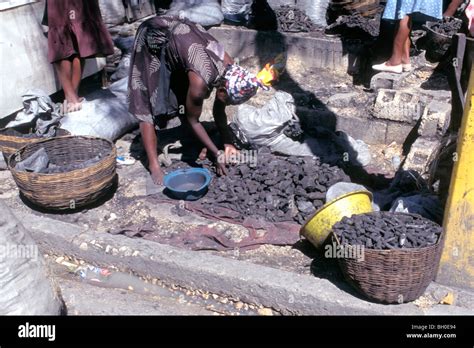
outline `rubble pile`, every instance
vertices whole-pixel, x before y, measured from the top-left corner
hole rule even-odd
[[[293,6],[285,5],[275,10],[275,13],[277,17],[279,30],[285,32],[310,32],[319,30],[321,28],[312,22],[305,12]]]
[[[202,205],[212,208],[216,206],[230,209],[240,214],[235,220],[242,221],[247,217],[263,218],[268,221],[272,222],[295,221],[301,225],[319,208],[324,204],[326,192],[330,186],[338,182],[350,180],[340,168],[321,163],[318,158],[308,157],[281,157],[273,155],[268,149],[261,149],[258,154],[256,163],[242,163],[229,168],[229,176],[219,177],[214,179],[205,198],[201,200]]]
[[[337,236],[342,245],[362,245],[370,249],[393,249],[420,248],[429,246],[437,243],[442,231],[442,227],[435,223],[429,220],[417,215],[401,213],[381,212],[373,212],[344,218],[333,227],[333,231]]]

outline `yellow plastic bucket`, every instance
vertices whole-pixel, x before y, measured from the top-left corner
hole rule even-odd
[[[322,247],[325,243],[332,229],[333,225],[340,221],[344,217],[349,217],[353,215],[367,213],[373,211],[371,202],[372,200],[372,194],[367,191],[360,190],[345,194],[327,203],[317,211],[313,215],[300,230],[300,234],[310,241],[316,248]]]

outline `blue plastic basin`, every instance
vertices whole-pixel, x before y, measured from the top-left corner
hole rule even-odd
[[[211,181],[212,177],[210,173],[207,169],[197,168],[178,169],[164,176],[164,185],[166,188],[165,193],[173,198],[181,200],[193,201],[203,197],[207,193],[208,187]]]

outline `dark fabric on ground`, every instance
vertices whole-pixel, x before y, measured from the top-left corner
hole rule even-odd
[[[299,232],[300,226],[292,222],[272,223],[268,222],[263,219],[259,220],[249,218],[242,222],[236,222],[232,217],[236,213],[228,209],[218,208],[213,213],[205,209],[197,202],[187,202],[185,210],[181,209],[177,206],[175,210],[176,214],[188,214],[188,212],[193,212],[210,219],[218,221],[223,221],[241,225],[248,229],[249,233],[248,237],[239,242],[234,242],[226,233],[205,225],[199,225],[194,228],[187,229],[179,234],[165,235],[158,233],[153,225],[128,225],[108,232],[112,234],[122,234],[132,238],[141,238],[173,246],[194,250],[203,250],[226,251],[235,249],[246,250],[251,250],[257,248],[262,245],[276,245],[280,246],[293,245],[300,239]],[[177,203],[160,195],[154,197],[157,203]]]

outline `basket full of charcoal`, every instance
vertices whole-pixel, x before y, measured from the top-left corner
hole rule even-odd
[[[346,280],[368,299],[384,303],[401,303],[413,301],[422,295],[435,276],[441,253],[441,245],[442,227],[432,221],[415,214],[384,212],[373,212],[344,218],[333,226],[333,241],[337,247],[347,251],[356,248],[363,252],[355,258],[352,253],[341,253],[342,257],[338,258],[339,264]]]

